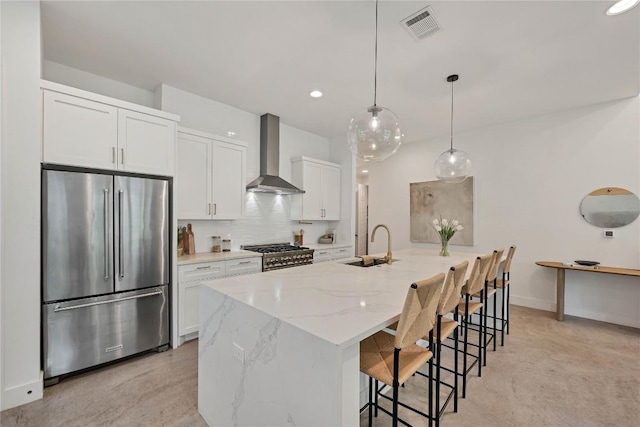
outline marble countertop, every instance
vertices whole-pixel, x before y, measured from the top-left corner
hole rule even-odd
[[[236,251],[224,252],[218,252],[216,253],[212,252],[198,253],[190,255],[184,255],[177,258],[177,265],[184,265],[207,262],[222,261],[237,259],[256,257],[262,257],[262,254],[256,252],[241,250],[234,250]]]
[[[447,257],[438,256],[438,250],[412,249],[394,251],[395,263],[363,268],[344,264],[358,258],[319,263],[293,268],[264,272],[258,275],[232,277],[213,281],[205,281],[203,285],[270,315],[342,348],[355,344],[373,333],[398,320],[408,288],[413,282],[429,278],[438,273],[446,273],[450,266],[466,260],[470,261],[469,274],[474,258],[479,254],[471,253],[453,252]]]

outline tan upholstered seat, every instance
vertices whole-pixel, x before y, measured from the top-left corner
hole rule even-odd
[[[433,327],[444,280],[444,274],[438,274],[432,278],[414,283],[409,288],[397,327],[395,336],[383,331],[378,332],[362,341],[360,345],[360,370],[369,376],[369,422],[371,426],[372,408],[376,406],[376,411],[381,410],[392,416],[394,426],[398,424],[398,391],[399,385],[405,382],[427,362],[429,363],[429,377],[433,371],[433,353],[429,350],[415,344],[421,338],[428,335]],[[393,409],[391,413],[377,404],[378,396],[387,397],[379,393],[377,385],[378,380],[393,388]],[[427,413],[403,404],[403,406],[431,419],[432,409],[432,381],[430,377],[428,381],[429,393],[429,407]],[[375,405],[372,401],[372,379],[376,379],[376,394]]]
[[[509,286],[509,280],[502,281],[504,280],[502,279],[497,279],[496,282],[496,288],[501,289],[502,289]]]
[[[440,337],[436,328],[434,328],[433,334],[435,342],[442,342],[442,340],[448,338],[455,330],[459,325],[457,321],[447,318],[443,317],[441,320],[441,326]]]
[[[496,289],[489,287],[485,292],[487,298],[497,293]],[[473,294],[473,297],[478,298],[482,295],[481,294],[480,292],[475,292],[477,293]]]
[[[466,316],[468,313],[469,315],[478,311],[483,307],[483,303],[475,301],[470,301],[468,306],[469,310],[467,314],[466,308],[464,299],[463,301],[460,301],[458,307],[458,311],[461,315]]]
[[[360,370],[367,375],[390,386],[393,385],[394,341],[394,336],[383,331],[377,333],[361,342],[360,347]],[[399,376],[398,380],[400,384],[405,382],[433,356],[432,352],[416,344],[412,344],[402,349],[400,353],[399,370]]]

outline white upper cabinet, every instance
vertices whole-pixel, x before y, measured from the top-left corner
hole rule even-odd
[[[43,134],[44,138],[43,151],[44,162],[71,165],[107,169],[116,169],[116,161],[118,109],[111,106],[59,93],[44,91]]]
[[[340,193],[341,169],[339,165],[306,157],[300,157],[292,160],[292,183],[305,191],[304,195],[292,195],[292,220],[340,220]]]
[[[118,116],[118,143],[120,159],[119,169],[126,171],[162,175],[173,175],[174,169],[174,156],[176,132],[176,126],[175,122],[141,113],[120,109]]]
[[[174,172],[176,129],[176,123],[180,117],[171,114],[50,82],[42,81],[43,95],[43,162],[83,167],[123,171],[168,176],[173,176]]]
[[[180,128],[178,132],[178,161],[176,197],[178,202],[177,209],[177,218],[182,219],[234,219],[241,218],[244,212],[246,164],[246,143],[197,131],[184,128]]]

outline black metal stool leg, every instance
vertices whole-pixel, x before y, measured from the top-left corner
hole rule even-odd
[[[503,286],[501,290],[501,297],[502,301],[501,308],[501,346],[504,346],[504,342],[505,322],[505,291],[506,293],[505,281],[503,277]]]
[[[370,376],[369,379],[369,402],[368,407],[369,405],[368,412],[369,418],[368,427],[372,427],[372,407],[373,401],[372,403],[373,398],[372,393],[373,384],[373,380]],[[376,391],[376,397],[377,395],[377,389]]]

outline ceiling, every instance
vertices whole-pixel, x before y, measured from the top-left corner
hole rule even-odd
[[[145,89],[154,90],[161,82],[257,114],[269,112],[280,116],[283,123],[330,138],[345,134],[351,115],[373,104],[375,2],[371,1],[297,1],[121,2],[43,1],[42,8],[44,55],[47,59]],[[461,76],[455,87],[455,132],[636,95],[640,89],[640,6],[625,14],[609,18],[603,13],[612,1],[572,1],[381,1],[379,7],[378,105],[392,109],[400,118],[406,143],[449,134],[451,87],[445,77],[456,72]],[[416,42],[400,24],[401,20],[430,4],[442,29],[426,38]],[[318,100],[308,97],[311,89],[321,89],[325,95]]]

